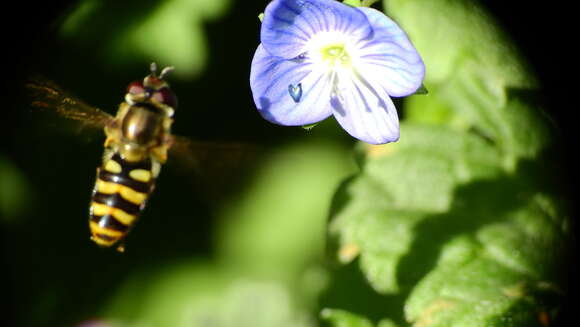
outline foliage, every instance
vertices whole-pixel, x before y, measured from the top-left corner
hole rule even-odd
[[[397,305],[386,308],[380,313],[356,312],[376,318],[398,318],[400,324],[412,323],[417,326],[523,326],[540,325],[539,316],[550,310],[548,298],[562,296],[558,285],[561,281],[557,272],[568,232],[564,207],[552,177],[545,175],[555,169],[551,160],[553,136],[537,99],[537,83],[528,72],[509,41],[495,26],[491,18],[473,3],[466,1],[391,1],[386,2],[388,11],[407,31],[426,63],[428,95],[411,97],[406,105],[407,118],[401,128],[401,140],[396,144],[379,147],[361,147],[360,172],[343,184],[337,193],[329,227],[333,240],[332,255],[345,265],[356,258],[362,272],[374,290],[386,298],[397,299]],[[366,323],[350,323],[352,317],[335,316],[335,326],[366,326]]]
[[[316,309],[316,300],[328,280],[327,272],[318,263],[323,255],[323,245],[320,235],[324,234],[326,210],[329,206],[332,191],[341,178],[353,171],[352,162],[340,160],[346,156],[346,150],[333,143],[314,141],[307,144],[283,146],[268,158],[244,194],[224,208],[219,215],[220,225],[216,236],[218,253],[212,262],[193,263],[171,262],[160,268],[133,275],[114,295],[102,314],[108,321],[116,321],[122,326],[138,326],[141,321],[151,322],[158,326],[203,326],[210,323],[215,326],[315,326],[315,321],[310,313]]]
[[[208,61],[207,44],[203,23],[221,16],[231,4],[228,0],[210,1],[173,0],[156,3],[142,3],[128,2],[124,4],[113,1],[98,1],[88,0],[82,2],[64,21],[60,31],[64,38],[71,40],[81,47],[94,47],[95,42],[99,43],[98,50],[103,59],[121,65],[133,64],[136,58],[155,58],[161,66],[173,65],[177,68],[175,73],[183,77],[198,76]],[[127,15],[127,11],[131,11],[131,15]]]
[[[0,155],[0,218],[1,216],[0,223],[5,223],[10,221],[21,214],[25,209],[25,201],[31,199],[30,188],[25,178],[20,170],[6,158]]]

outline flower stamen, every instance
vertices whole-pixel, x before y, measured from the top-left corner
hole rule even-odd
[[[340,66],[346,67],[350,66],[351,62],[351,58],[344,44],[332,44],[325,47],[321,48],[320,52],[321,54],[321,60],[326,63],[330,69],[338,68]]]

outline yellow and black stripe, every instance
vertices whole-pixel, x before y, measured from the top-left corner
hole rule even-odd
[[[149,157],[140,161],[132,162],[122,159],[118,152],[109,158],[105,159],[101,167],[97,168],[97,177],[91,201],[89,223],[93,241],[101,246],[111,246],[123,239],[134,225],[145,206],[146,201],[154,187],[155,179],[152,172],[152,163]]]

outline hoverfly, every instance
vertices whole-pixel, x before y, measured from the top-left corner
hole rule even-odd
[[[33,94],[33,106],[54,111],[65,118],[79,121],[85,125],[103,129],[106,136],[102,164],[97,168],[96,179],[91,198],[89,213],[89,224],[92,240],[101,247],[110,247],[117,245],[117,251],[124,252],[124,239],[134,226],[145,207],[148,199],[153,191],[162,166],[166,162],[169,150],[180,150],[182,158],[193,146],[197,149],[214,145],[193,142],[185,138],[181,138],[171,134],[172,117],[177,106],[177,99],[165,78],[174,68],[166,67],[158,75],[156,63],[151,63],[150,73],[141,81],[132,82],[128,85],[124,100],[120,105],[115,116],[70,97],[50,82],[28,82],[25,87]]]

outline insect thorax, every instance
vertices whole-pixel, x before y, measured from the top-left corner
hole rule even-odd
[[[165,162],[168,145],[168,141],[170,137],[170,128],[172,123],[172,119],[166,115],[165,111],[158,108],[156,104],[148,102],[136,103],[132,105],[123,102],[120,106],[113,124],[105,129],[107,136],[106,146],[115,152],[119,152],[124,159],[130,161],[140,161],[150,156],[162,163]]]

